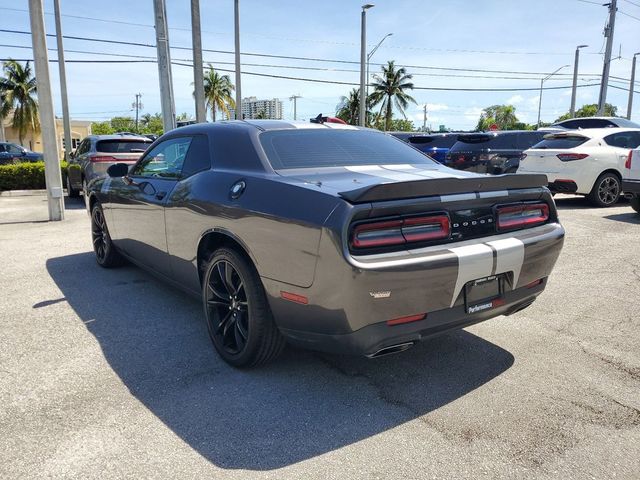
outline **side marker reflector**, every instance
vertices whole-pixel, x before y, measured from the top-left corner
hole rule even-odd
[[[424,314],[420,314],[403,317],[401,317],[394,319],[389,320],[385,323],[390,326],[417,321],[425,319],[427,315],[426,313]]]
[[[308,305],[308,298],[305,296],[296,294],[289,292],[281,291],[280,294],[283,299],[291,301],[297,303],[306,305],[307,303]]]

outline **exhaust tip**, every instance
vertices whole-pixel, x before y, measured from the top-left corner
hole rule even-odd
[[[378,358],[384,356],[402,352],[407,350],[413,346],[416,342],[407,342],[385,347],[371,354],[366,355],[367,358]]]

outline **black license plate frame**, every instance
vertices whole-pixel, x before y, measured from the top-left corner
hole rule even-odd
[[[491,276],[480,278],[467,283],[464,288],[465,310],[468,314],[490,309],[495,307],[494,301],[503,297],[504,293],[504,286],[505,280],[504,275],[491,275]]]

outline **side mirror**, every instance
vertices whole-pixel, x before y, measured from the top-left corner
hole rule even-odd
[[[129,165],[124,163],[117,163],[108,167],[107,172],[108,175],[113,178],[120,178],[128,175]]]
[[[27,155],[27,151],[26,150],[22,150],[21,153],[22,156],[26,156]]]

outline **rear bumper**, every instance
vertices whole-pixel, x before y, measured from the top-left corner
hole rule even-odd
[[[626,194],[640,194],[640,180],[623,180],[622,183],[622,191]]]
[[[528,307],[544,289],[546,284],[546,278],[542,283],[532,288],[524,287],[504,294],[505,305],[473,314],[467,314],[464,305],[429,313],[424,320],[403,324],[390,326],[383,322],[370,325],[351,333],[334,335],[284,329],[280,329],[289,342],[297,346],[309,349],[338,354],[344,354],[372,356],[384,349],[399,345],[408,345],[454,330],[464,328],[500,315],[509,315]]]
[[[335,240],[323,234],[319,248],[319,257],[313,283],[309,288],[301,288],[263,277],[263,282],[277,326],[294,343],[321,350],[371,354],[373,350],[400,340],[413,341],[445,330],[459,328],[516,310],[532,302],[543,289],[546,281],[532,289],[526,287],[531,283],[549,276],[561,251],[565,229],[558,223],[550,223],[539,227],[490,237],[408,251],[362,257],[337,257]],[[464,284],[474,280],[502,273],[508,278],[508,285],[503,294],[504,305],[472,314],[465,313]],[[426,319],[390,327],[385,323],[391,319],[426,314]],[[282,299],[282,291],[304,296],[307,300],[306,305]]]
[[[549,190],[555,193],[576,193],[578,189],[576,182],[572,180],[556,180],[549,183],[548,186]]]

